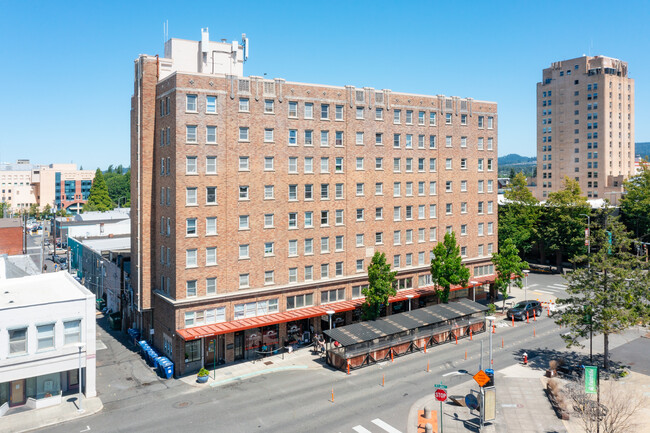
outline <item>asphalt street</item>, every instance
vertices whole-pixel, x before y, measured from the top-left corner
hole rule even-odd
[[[416,353],[397,358],[394,363],[387,362],[356,370],[349,376],[323,365],[315,369],[281,372],[255,377],[220,387],[200,389],[175,382],[175,386],[167,386],[165,382],[152,381],[149,385],[136,387],[139,392],[126,389],[110,393],[103,411],[95,415],[46,429],[50,432],[154,432],[166,431],[211,432],[343,432],[384,431],[406,431],[407,415],[413,403],[433,392],[433,384],[443,382],[451,387],[473,379],[468,375],[453,374],[462,368],[473,374],[479,370],[481,340],[484,342],[483,368],[488,368],[488,332],[474,336],[473,341],[461,340],[458,345],[447,344],[434,348],[427,353]],[[529,324],[518,322],[515,328],[499,327],[493,337],[494,369],[500,369],[521,361],[522,352],[526,350],[531,358],[538,354],[558,354],[565,346],[552,319],[543,317]],[[106,391],[99,387],[102,380],[98,377],[98,388],[104,401]],[[97,368],[102,373],[108,366]],[[426,373],[427,361],[431,371]],[[334,391],[334,402],[330,401]]]

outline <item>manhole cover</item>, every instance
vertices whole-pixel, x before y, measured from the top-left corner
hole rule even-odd
[[[184,408],[189,407],[192,403],[188,401],[180,401],[182,402],[177,402],[173,404],[173,407],[176,408],[180,409]]]
[[[133,378],[131,377],[127,377],[126,380],[129,381],[133,381]]]
[[[274,363],[271,361],[267,361],[263,363],[266,365],[270,365]]]

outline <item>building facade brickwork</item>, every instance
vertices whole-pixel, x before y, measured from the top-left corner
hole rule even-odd
[[[362,298],[361,287],[367,283],[367,268],[374,253],[381,252],[398,272],[399,289],[431,288],[430,275],[431,249],[453,229],[473,278],[492,276],[491,255],[497,248],[497,104],[458,97],[416,95],[364,88],[303,84],[283,80],[175,70],[159,80],[153,90],[148,80],[136,81],[133,106],[155,107],[155,115],[148,114],[139,127],[132,113],[132,197],[134,233],[143,238],[132,244],[139,261],[143,310],[149,295],[153,309],[154,343],[177,362],[180,375],[216,360],[227,362],[252,356],[261,346],[283,346],[297,330],[318,332],[322,325],[317,316],[302,323],[282,321],[254,331],[220,332],[189,341],[178,332],[214,323],[238,323],[243,319],[272,315]],[[359,319],[358,311],[346,311],[335,317],[339,324]],[[143,56],[137,61],[153,67],[173,60]],[[402,307],[395,304],[387,307],[386,315]],[[460,290],[452,296],[468,296],[468,290]],[[137,192],[136,179],[141,176],[141,190]]]

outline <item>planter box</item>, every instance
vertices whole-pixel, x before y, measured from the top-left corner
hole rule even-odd
[[[206,383],[208,380],[209,376],[197,376],[197,382],[200,383]]]

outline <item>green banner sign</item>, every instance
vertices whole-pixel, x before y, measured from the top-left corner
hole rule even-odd
[[[596,394],[598,386],[597,379],[597,366],[585,366],[585,371],[584,375],[585,379],[585,393],[590,394]]]

